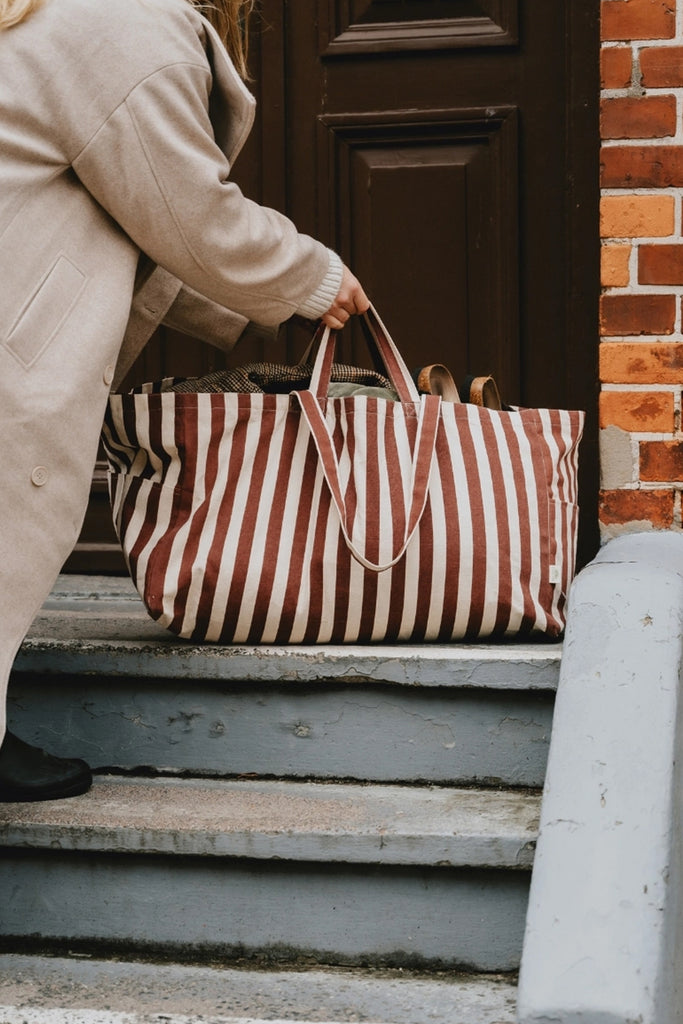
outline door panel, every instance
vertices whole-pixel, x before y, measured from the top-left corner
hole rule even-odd
[[[446,361],[459,381],[472,365],[481,364],[519,389],[516,184],[517,152],[517,120],[514,108],[484,110],[429,110],[378,115],[332,115],[319,117],[320,178],[330,186],[320,189],[320,226],[338,243],[382,314],[392,319],[398,294],[407,297],[391,327],[393,336],[411,363]],[[355,333],[353,358],[359,361],[363,348],[360,333]]]
[[[327,56],[366,51],[382,52],[386,51],[449,48],[469,46],[503,46],[515,44],[517,36],[517,0],[340,0],[336,5],[321,0],[319,15],[321,30],[321,53]]]

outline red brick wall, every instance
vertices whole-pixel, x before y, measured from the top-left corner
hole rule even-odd
[[[683,433],[681,429],[681,386],[683,382],[683,330],[681,304],[683,280],[683,0],[602,0],[602,91],[601,114],[602,152],[601,210],[602,272],[600,369],[602,385],[600,404],[602,491],[600,513],[603,538],[632,528],[681,528],[681,490],[683,486]]]

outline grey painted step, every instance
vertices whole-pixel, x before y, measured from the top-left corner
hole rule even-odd
[[[202,782],[174,779],[133,780],[100,778],[90,792],[75,800],[16,805],[0,804],[0,846],[107,852],[381,864],[531,869],[541,798],[535,793],[440,788],[280,782]]]
[[[264,971],[107,961],[0,955],[0,1020],[5,1024],[252,1024],[292,1022],[376,1022],[380,1024],[514,1024],[515,981],[505,976],[422,976],[365,970]]]
[[[175,640],[149,620],[129,580],[63,577],[20,652],[10,692],[10,720],[19,734],[60,754],[78,753],[100,768],[149,768],[222,776],[248,774],[307,777],[542,786],[561,645],[459,645],[245,648],[206,645],[198,648]]]
[[[316,685],[158,681],[145,678],[67,677],[61,679],[16,675],[10,690],[10,722],[18,735],[57,754],[83,756],[94,768],[127,770],[146,769],[222,777],[250,774],[296,778],[358,779],[389,782],[426,781],[452,784],[480,783],[540,787],[544,780],[554,695],[482,690],[377,685],[347,686],[320,680]]]
[[[490,971],[513,971],[519,964],[538,804],[535,794],[281,783],[204,783],[177,780],[129,781],[112,779],[99,782],[92,793],[71,801],[5,806],[2,810],[1,933],[9,943],[67,944],[81,948],[170,949],[183,956],[254,956],[287,959],[306,957],[323,963],[466,967]]]
[[[198,679],[258,682],[284,681],[302,683],[335,680],[349,684],[382,683],[435,687],[459,687],[535,690],[556,690],[562,643],[477,644],[257,646],[196,645],[173,637],[149,618],[129,579],[121,577],[62,576],[37,617],[18,656],[16,666],[19,672],[118,675],[147,675],[153,678]]]

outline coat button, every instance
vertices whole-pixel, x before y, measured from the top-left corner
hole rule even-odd
[[[109,364],[105,369],[103,375],[104,382],[107,386],[111,385],[114,378],[115,369],[113,365]]]
[[[46,467],[42,466],[37,466],[32,470],[31,479],[33,484],[39,487],[44,485],[48,479],[48,471]]]

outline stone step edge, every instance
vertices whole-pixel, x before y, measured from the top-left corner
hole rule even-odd
[[[319,683],[378,684],[457,688],[554,691],[557,687],[561,652],[559,645],[535,647],[531,645],[471,647],[425,646],[344,647],[323,645],[313,648],[258,646],[253,647],[201,645],[163,640],[105,640],[92,637],[62,640],[32,636],[26,639],[14,663],[14,671],[23,673],[115,676],[295,684]]]
[[[15,671],[28,673],[123,676],[204,680],[297,683],[324,682],[470,688],[553,690],[557,688],[562,643],[545,641],[486,644],[302,645],[199,645],[177,639],[150,618],[128,577],[61,576],[35,621],[15,661]]]
[[[0,848],[52,849],[101,853],[242,858],[264,860],[529,870],[533,861],[540,807],[540,793],[520,791],[313,782],[200,780],[159,778],[148,780],[99,775],[90,793],[68,800],[21,804],[0,804]]]
[[[79,1009],[58,1007],[46,1009],[0,1005],[0,1019],[3,1024],[206,1024],[206,1017],[171,1014],[147,1014],[141,1015],[136,1012],[115,1012],[108,1010]],[[210,1024],[346,1024],[342,1021],[312,1021],[310,1017],[303,1018],[298,1015],[276,1020],[250,1017],[230,1017],[211,1015]]]
[[[465,975],[454,972],[431,974],[361,968],[327,968],[310,965],[305,969],[235,967],[231,965],[196,965],[140,962],[133,960],[103,960],[93,957],[50,957],[0,953],[0,1020],[5,1024],[267,1024],[321,1021],[345,1023],[362,1020],[385,1024],[424,1024],[425,1020],[462,1024],[513,1024],[516,981],[511,975]]]

